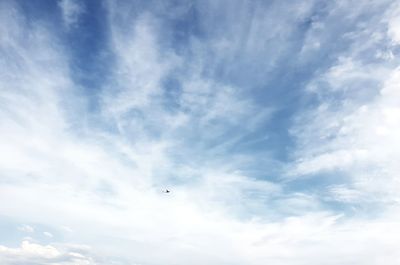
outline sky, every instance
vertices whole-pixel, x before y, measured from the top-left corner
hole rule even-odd
[[[400,113],[400,0],[325,1],[321,0],[192,0],[46,0],[24,1],[0,0],[0,264],[5,265],[293,265],[395,265],[400,264]]]

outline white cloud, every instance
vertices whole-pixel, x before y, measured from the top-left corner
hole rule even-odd
[[[34,228],[28,225],[21,225],[23,226],[19,226],[18,229],[20,231],[28,233],[32,233],[36,230]]]
[[[115,23],[111,23],[111,28],[113,51],[117,58],[117,65],[113,76],[112,85],[106,93],[105,98],[106,106],[111,113],[118,116],[130,111],[135,108],[144,109],[149,106],[154,98],[162,93],[161,86],[161,81],[172,67],[178,63],[177,59],[173,54],[167,53],[160,54],[157,37],[154,33],[157,29],[155,18],[150,15],[143,15],[132,23],[132,19],[125,21],[128,25],[122,25]],[[121,14],[116,14],[110,13],[110,19],[111,21],[120,19]]]
[[[43,232],[43,233],[46,237],[53,238],[54,237],[52,233],[48,232]]]
[[[85,11],[85,9],[83,4],[84,3],[79,0],[60,0],[59,2],[59,6],[60,6],[63,18],[64,24],[67,28],[70,28],[77,25],[79,21],[80,17]]]
[[[393,69],[390,75],[379,90],[379,94],[374,97],[372,101],[365,103],[354,102],[337,110],[333,104],[327,108],[321,108],[312,115],[315,122],[311,124],[310,129],[315,128],[313,132],[307,136],[308,133],[303,135],[305,145],[295,168],[292,174],[308,175],[326,171],[338,170],[349,174],[358,188],[371,192],[377,192],[384,196],[388,196],[397,201],[397,192],[400,187],[397,179],[399,170],[397,161],[400,156],[398,142],[395,137],[400,131],[399,101],[400,97],[398,90],[399,69]],[[309,137],[313,137],[314,143]]]
[[[392,3],[391,7],[388,11],[383,18],[383,22],[387,23],[387,34],[389,38],[390,38],[393,45],[399,45],[400,43],[400,22],[399,17],[400,11],[400,7],[399,3],[395,1],[395,2]]]
[[[363,64],[362,62],[358,62],[351,58],[339,57],[337,64],[331,67],[328,72],[320,76],[316,82],[320,81],[328,83],[330,89],[335,91],[339,90],[344,91],[348,91],[354,89],[359,89],[359,85],[367,82],[371,83],[375,82],[379,82],[383,76],[388,75],[388,69],[383,68],[383,70],[381,65],[373,64]],[[309,87],[310,90],[318,89],[318,84],[312,83]]]
[[[55,247],[51,245],[42,245],[34,243],[27,241],[22,241],[20,248],[11,248],[4,246],[0,245],[0,260],[2,264],[6,265],[33,264],[38,265],[42,264],[57,265],[84,265],[99,264],[94,262],[92,258],[84,256],[80,253],[72,252],[67,251],[69,250],[62,250]]]

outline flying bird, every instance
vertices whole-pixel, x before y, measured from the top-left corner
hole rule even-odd
[[[162,192],[166,193],[170,193],[170,190],[166,189],[166,190]]]

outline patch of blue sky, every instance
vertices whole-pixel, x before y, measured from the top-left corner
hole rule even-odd
[[[82,11],[77,18],[76,25],[73,25],[69,28],[64,30],[65,37],[64,42],[66,51],[69,55],[74,80],[86,91],[88,97],[95,98],[105,83],[114,64],[113,59],[109,46],[109,28],[107,22],[107,13],[104,2],[99,1],[86,1],[81,4]],[[93,110],[98,112],[98,109]]]

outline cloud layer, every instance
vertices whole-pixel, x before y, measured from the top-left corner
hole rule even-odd
[[[5,265],[28,264],[149,264],[279,264],[303,265],[398,264],[399,226],[399,147],[400,117],[399,23],[400,1],[361,1],[356,5],[347,2],[309,1],[294,3],[287,1],[201,1],[197,2],[149,1],[103,1],[96,3],[73,1],[26,3],[7,1],[0,2],[0,199],[0,262]]]

